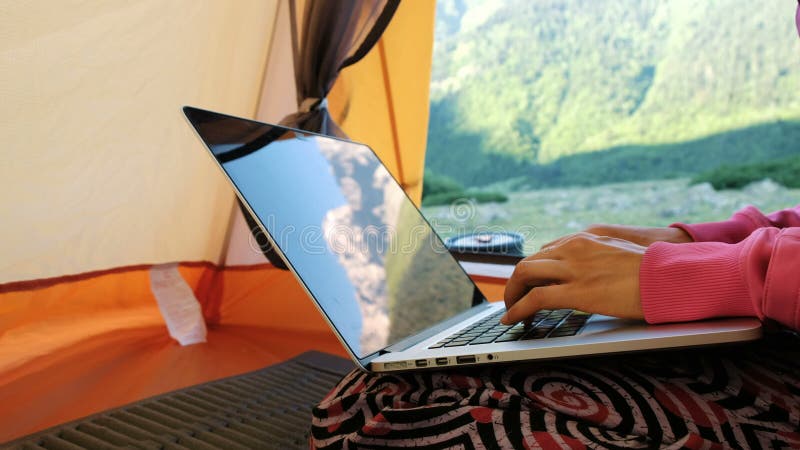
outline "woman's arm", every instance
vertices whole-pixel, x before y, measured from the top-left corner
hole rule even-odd
[[[509,324],[526,319],[540,309],[574,308],[589,312],[628,318],[644,318],[651,323],[699,320],[712,317],[735,316],[768,317],[795,329],[800,329],[800,227],[783,228],[765,227],[757,230],[744,240],[734,244],[719,242],[702,242],[678,244],[657,242],[646,248],[621,239],[580,233],[562,239],[520,262],[506,285],[505,300],[508,311],[501,321]]]
[[[648,247],[642,260],[639,279],[642,310],[647,321],[653,323],[688,321],[721,316],[753,316],[773,319],[794,329],[800,329],[800,227],[779,228],[763,226],[738,243],[700,242],[687,244],[655,243]],[[786,224],[799,219],[797,208],[761,217],[773,224]],[[753,219],[754,224],[762,224],[762,219],[752,215],[754,208],[733,219],[743,224]],[[736,231],[726,235],[729,239],[744,231]]]
[[[783,228],[792,227],[800,227],[800,205],[795,207],[765,215],[753,206],[748,206],[737,212],[729,219],[725,221],[694,224],[677,223],[670,226],[683,230],[696,242],[717,242],[736,243],[742,241],[757,229],[767,227]]]
[[[666,227],[640,227],[636,226],[599,224],[591,226],[584,231],[599,236],[607,236],[626,240],[644,246],[648,246],[655,242],[685,243],[690,242],[720,242],[733,243],[740,242],[758,228],[767,227],[783,228],[800,226],[800,204],[796,207],[776,212],[766,216],[753,206],[749,206],[737,212],[729,219],[724,221],[693,224],[676,223]],[[543,246],[545,247],[557,243],[560,239]]]

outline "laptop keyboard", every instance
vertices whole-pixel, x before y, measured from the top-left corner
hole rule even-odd
[[[486,344],[494,342],[508,342],[513,341],[572,336],[576,334],[585,324],[591,314],[570,309],[548,310],[541,310],[532,318],[530,326],[526,327],[521,323],[513,325],[504,325],[499,323],[499,319],[506,312],[502,309],[429,347],[433,349],[444,347],[457,347],[469,345]]]

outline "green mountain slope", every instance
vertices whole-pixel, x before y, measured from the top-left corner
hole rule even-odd
[[[515,176],[531,178],[531,183],[592,184],[605,178],[659,178],[696,173],[725,163],[762,161],[800,152],[800,44],[793,26],[795,0],[591,0],[448,0],[438,2],[427,165],[430,170],[451,176],[468,185],[485,184]],[[643,160],[623,163],[622,155]],[[612,163],[624,165],[618,171]]]

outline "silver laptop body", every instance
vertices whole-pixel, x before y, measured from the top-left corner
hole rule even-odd
[[[232,184],[238,196],[318,308],[355,362],[368,371],[382,372],[462,366],[727,343],[758,339],[761,335],[761,322],[749,317],[653,326],[641,322],[596,315],[580,317],[581,312],[553,311],[562,325],[570,318],[584,321],[573,335],[477,344],[476,331],[461,331],[471,326],[480,330],[494,327],[504,308],[503,302],[488,302],[372,150],[362,144],[184,106],[184,114]]]

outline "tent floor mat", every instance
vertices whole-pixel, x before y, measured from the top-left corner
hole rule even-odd
[[[186,388],[153,397],[67,423],[30,435],[0,446],[0,450],[15,449],[108,449],[113,448],[182,450],[187,449],[279,449],[308,448],[311,410],[338,382],[342,376],[355,367],[350,360],[319,352],[306,352],[290,360],[252,372]]]

